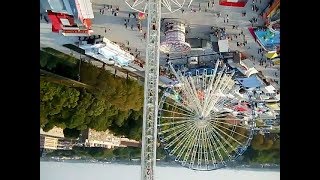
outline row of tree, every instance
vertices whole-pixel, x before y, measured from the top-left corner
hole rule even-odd
[[[66,136],[71,137],[75,137],[79,135],[80,131],[85,129],[90,128],[100,131],[104,131],[109,129],[117,135],[123,135],[137,140],[141,139],[142,114],[143,100],[143,87],[133,80],[116,77],[109,72],[85,62],[81,62],[81,82],[92,86],[95,89],[88,89],[62,85],[45,78],[40,78],[40,126],[47,132],[55,126],[63,128]],[[51,60],[62,63],[61,67],[69,67],[73,73],[78,67],[73,65],[73,59],[64,62],[57,60],[63,55],[54,55],[50,52],[40,51],[40,65],[46,58],[48,63],[42,63],[41,67],[49,71],[68,78],[74,79],[74,77],[67,73],[64,74],[57,70],[57,66],[52,66]]]
[[[280,136],[277,134],[271,134],[267,136],[264,136],[260,134],[256,134],[253,138],[251,145],[243,155],[244,157],[243,161],[249,163],[269,163],[280,164]]]

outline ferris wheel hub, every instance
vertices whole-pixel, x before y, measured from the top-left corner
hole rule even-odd
[[[198,129],[202,129],[208,126],[209,122],[207,119],[202,116],[201,116],[195,121],[195,125]]]

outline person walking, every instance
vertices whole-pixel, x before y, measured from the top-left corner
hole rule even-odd
[[[131,25],[131,30],[133,30],[133,25]]]

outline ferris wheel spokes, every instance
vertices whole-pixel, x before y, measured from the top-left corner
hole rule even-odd
[[[179,136],[175,138],[181,139],[181,141],[179,141],[179,143],[174,147],[172,151],[170,151],[171,155],[172,155],[183,145],[185,144],[182,144],[188,140],[188,135],[189,137],[191,133],[192,134],[195,130],[194,128],[190,128],[190,129],[187,130],[189,131],[185,131],[182,136],[182,133],[180,137]]]
[[[176,137],[172,140],[171,139],[170,143],[169,143],[164,147],[168,149],[169,148],[176,143],[178,142],[176,141],[179,141],[185,134],[186,136],[186,133],[193,130],[194,129],[189,127],[191,126],[189,126],[186,131],[185,131]]]
[[[218,128],[214,125],[211,123],[213,130],[216,132],[214,129],[216,129],[223,133],[224,134],[229,137],[236,142],[240,144],[238,145],[243,145],[243,144],[234,138],[223,131],[219,128]],[[241,134],[237,133],[236,132],[236,131],[231,132],[234,133],[235,133],[239,135]],[[221,127],[228,130],[228,129],[222,126],[219,127]],[[246,137],[245,135],[244,137]]]
[[[172,113],[183,115],[186,115],[188,117],[196,117],[189,114],[178,112],[173,111],[165,109],[161,109],[163,108],[159,109],[159,110]],[[178,115],[178,117],[179,117],[179,116]]]
[[[176,101],[175,104],[178,104],[180,107],[178,107],[174,105],[167,102],[164,103],[167,104],[172,107],[180,110],[186,113],[188,113],[194,115],[196,114],[192,111],[188,110],[188,108],[184,105],[183,105],[179,102]],[[179,108],[181,107],[182,107],[185,109]]]
[[[229,145],[230,148],[231,146],[232,150],[234,150],[236,153],[236,148],[230,144],[230,142],[221,135],[221,134],[214,130],[214,133],[215,131],[217,135],[220,136],[221,139],[225,141],[223,142],[228,145]],[[229,138],[232,138],[230,135]],[[226,135],[228,136],[227,133]]]
[[[192,137],[196,134],[196,130],[197,129],[193,128],[192,132],[186,135],[185,138],[182,139],[180,143],[180,146],[183,145],[178,154],[175,158],[175,161],[180,161],[180,159],[187,148],[188,144],[185,143],[189,143],[189,145],[191,141],[190,138]]]
[[[181,9],[184,5],[186,1],[187,0],[158,0],[161,1],[161,5],[165,7],[169,12],[169,13],[173,13]],[[139,12],[143,13],[147,12],[147,6],[148,0],[125,0],[125,3],[132,9]],[[189,7],[193,0],[190,0],[189,2],[188,9]],[[161,14],[165,14],[167,13],[163,13]]]
[[[194,122],[194,120],[192,119],[188,120],[178,121],[171,122],[160,124],[157,126],[159,127],[163,126],[172,125],[183,123],[188,122]]]
[[[163,124],[174,127],[167,127],[173,129],[162,135],[170,137],[166,139],[168,145],[166,148],[169,152],[169,156],[175,157],[175,161],[180,162],[182,166],[188,167],[192,169],[205,170],[210,170],[225,167],[227,162],[231,161],[243,153],[251,140],[252,130],[246,123],[251,116],[244,114],[245,118],[238,118],[238,113],[233,108],[239,100],[233,94],[235,90],[235,83],[233,79],[234,71],[227,71],[226,64],[219,68],[220,60],[215,63],[215,69],[210,71],[205,69],[201,71],[197,70],[193,73],[184,73],[183,75],[179,69],[174,69],[172,62],[168,62],[171,71],[177,78],[179,85],[170,87],[175,96],[169,96],[176,101],[172,102],[167,95],[160,104],[165,104],[167,109],[178,113],[169,112],[178,118],[172,117],[172,121],[192,121],[194,122],[183,122],[179,123],[163,121]],[[184,130],[174,130],[177,125],[189,123],[189,127]],[[194,117],[188,117],[191,113]],[[188,111],[192,109],[193,114]],[[165,120],[170,119],[165,116]],[[179,117],[184,115],[184,118]]]

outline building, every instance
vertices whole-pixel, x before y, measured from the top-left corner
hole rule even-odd
[[[141,143],[138,141],[137,141],[123,137],[118,137],[114,135],[108,130],[103,132],[94,130],[92,129],[87,129],[81,133],[82,135],[82,141],[86,147],[102,147],[110,149],[116,147],[141,147]]]
[[[57,150],[58,144],[58,138],[42,135],[40,135],[40,149],[44,149]]]
[[[65,150],[71,150],[73,146],[74,143],[70,140],[65,138],[63,133],[63,129],[58,127],[55,127],[53,128],[47,132],[44,132],[43,129],[40,128],[40,149],[51,150],[58,150],[56,149]]]
[[[74,144],[72,140],[67,139],[63,138],[59,138],[61,139],[58,139],[58,142],[57,149],[62,150],[72,150]]]
[[[87,147],[102,147],[110,149],[115,147],[119,147],[120,146],[121,138],[119,137],[117,137],[110,133],[108,130],[104,132],[97,131],[92,129],[88,129],[87,132],[88,133],[83,133],[83,135],[85,140],[84,145]]]
[[[44,132],[42,128],[40,128],[40,135],[55,137],[60,138],[64,138],[63,129],[58,127],[55,127],[53,128],[47,132]]]
[[[249,30],[255,39],[261,46],[262,48],[268,52],[272,52],[275,51],[280,58],[280,55],[280,0],[271,0],[269,4],[261,13],[265,22],[265,28],[250,28]],[[279,57],[278,60],[273,63],[275,63],[279,64],[280,63],[280,59]],[[270,58],[268,59],[272,59],[274,58]]]
[[[92,8],[92,3],[88,0],[40,0],[41,8],[45,9],[52,24],[52,32],[59,33],[65,36],[89,36],[93,33],[91,20],[94,16]]]

